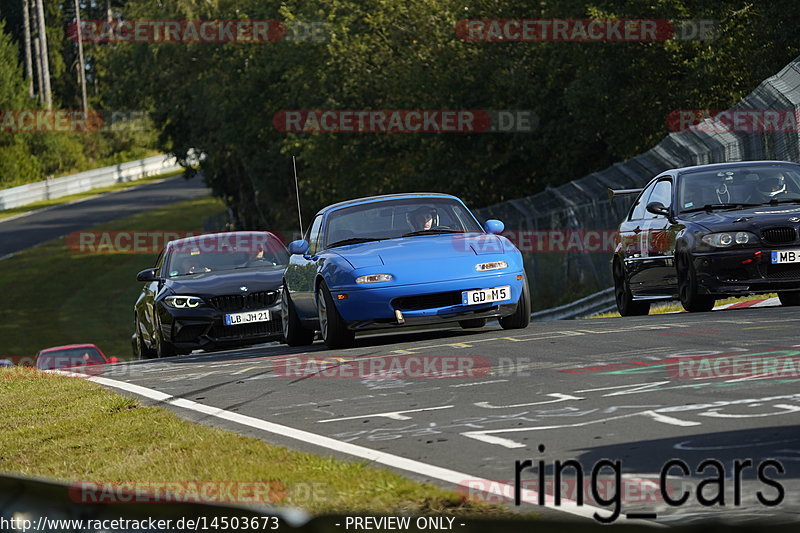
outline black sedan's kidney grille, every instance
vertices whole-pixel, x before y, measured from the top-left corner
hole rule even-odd
[[[800,279],[800,265],[796,264],[777,264],[773,265],[771,264],[767,266],[765,278],[772,279]]]
[[[235,295],[226,295],[209,298],[209,303],[215,308],[221,311],[228,312],[233,312],[248,309],[261,309],[272,305],[276,302],[278,293],[277,291],[262,291],[244,295],[239,294]]]
[[[215,324],[211,329],[209,336],[215,340],[231,340],[247,338],[255,338],[272,336],[280,334],[282,330],[281,320],[271,320],[267,322],[259,322],[229,326]]]
[[[760,232],[764,241],[770,244],[784,244],[794,242],[797,237],[796,230],[792,227],[773,227],[764,229]]]
[[[462,304],[461,291],[452,291],[450,292],[436,293],[423,295],[395,298],[392,303],[395,308],[401,310],[416,310],[452,306]]]

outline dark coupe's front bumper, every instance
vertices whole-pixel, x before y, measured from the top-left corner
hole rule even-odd
[[[694,254],[694,262],[701,291],[716,296],[739,296],[747,294],[800,290],[800,263],[771,264],[772,251],[787,250],[800,250],[800,246],[784,246],[769,248],[728,250]]]
[[[241,346],[281,339],[280,291],[268,291],[276,293],[265,298],[230,297],[222,296],[209,299],[206,305],[191,309],[177,309],[166,306],[163,302],[159,302],[158,307],[162,338],[173,345],[180,351]],[[270,313],[270,321],[233,325],[225,325],[224,316],[229,313],[237,313],[267,309]]]

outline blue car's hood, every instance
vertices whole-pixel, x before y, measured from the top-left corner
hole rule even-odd
[[[364,243],[336,248],[332,251],[343,257],[356,269],[384,265],[395,265],[408,262],[431,262],[451,260],[461,258],[474,258],[479,255],[505,253],[507,249],[506,239],[493,235],[473,233],[469,234],[455,234],[427,235]]]

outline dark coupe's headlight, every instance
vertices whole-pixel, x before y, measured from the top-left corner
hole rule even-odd
[[[167,306],[180,309],[195,308],[205,304],[201,298],[194,296],[168,296],[164,298],[164,302]]]
[[[755,234],[745,231],[741,231],[737,232],[725,232],[708,234],[702,237],[702,242],[713,247],[722,248],[727,248],[736,245],[744,245],[757,243],[758,239]]]

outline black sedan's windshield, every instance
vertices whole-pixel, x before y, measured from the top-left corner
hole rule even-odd
[[[688,212],[726,208],[746,207],[800,201],[800,172],[794,167],[786,165],[762,166],[750,166],[734,167],[718,171],[703,171],[684,174],[680,177],[679,194],[680,212]]]
[[[425,197],[379,201],[353,206],[334,211],[329,216],[327,226],[325,243],[327,247],[403,237],[450,233],[482,232],[481,228],[471,213],[460,203],[449,198]]]

